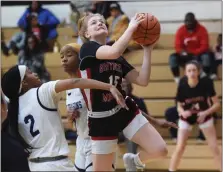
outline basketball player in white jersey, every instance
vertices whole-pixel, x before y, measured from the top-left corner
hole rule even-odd
[[[93,171],[92,167],[91,146],[91,140],[88,134],[87,113],[87,108],[83,97],[80,89],[78,88],[74,88],[76,89],[67,90],[66,93],[66,103],[68,114],[70,114],[70,116],[75,122],[75,127],[77,131],[78,136],[76,142],[76,147],[75,160],[74,164],[77,171]],[[72,78],[77,78],[77,73],[79,65],[79,59],[78,55],[79,55],[80,46],[79,45],[75,43],[65,45],[60,51],[61,59],[61,63],[63,67],[65,72],[68,73],[69,77]]]
[[[30,71],[25,65],[16,65],[10,69],[3,75],[1,84],[3,93],[9,98],[8,112],[9,128],[10,134],[20,141],[24,148],[30,153],[29,158],[29,166],[31,171],[74,171],[75,169],[72,162],[68,159],[69,149],[65,137],[60,116],[57,111],[57,100],[56,98],[57,94],[63,91],[75,88],[83,88],[81,89],[90,88],[95,89],[110,90],[113,95],[119,103],[124,107],[126,107],[124,100],[118,90],[109,84],[104,83],[93,80],[79,79],[70,79],[54,81],[42,84],[37,76]]]
[[[76,141],[75,165],[75,168],[79,171],[93,171],[92,157],[91,150],[91,140],[89,134],[87,115],[88,112],[86,104],[84,98],[80,89],[78,88],[74,88],[76,89],[67,90],[66,93],[66,102],[67,110],[69,115],[75,122],[75,128],[77,129],[78,137]],[[65,72],[68,73],[69,77],[72,78],[76,78],[78,77],[79,65],[79,57],[80,45],[79,45],[75,43],[65,45],[60,51],[61,59],[61,63],[63,67]],[[115,170],[114,163],[113,166],[113,170]]]

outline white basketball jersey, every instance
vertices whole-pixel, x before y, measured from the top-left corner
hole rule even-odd
[[[83,138],[88,138],[89,136],[88,121],[87,117],[88,119],[87,113],[88,113],[86,105],[80,89],[78,88],[74,89],[68,90],[66,92],[66,103],[67,109],[74,110],[78,110],[80,114],[80,117],[76,119],[76,121],[75,123],[78,135],[79,136]]]
[[[49,90],[55,86],[55,81],[43,84],[40,88],[43,87],[43,88],[40,92],[38,88],[31,89],[19,98],[19,131],[21,135],[28,144],[34,148],[31,152],[30,158],[45,157],[53,157],[61,155],[69,155],[69,150],[68,145],[66,140],[62,123],[61,118],[59,114],[56,109],[57,108],[56,104],[54,110],[51,106],[51,109],[43,105],[40,100],[45,100],[42,102],[48,102],[52,104],[53,100],[52,96],[47,89]],[[37,94],[38,91],[38,96]]]

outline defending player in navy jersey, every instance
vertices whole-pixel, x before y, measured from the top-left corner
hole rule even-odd
[[[31,171],[74,171],[75,169],[73,163],[68,158],[69,150],[62,125],[61,118],[57,111],[57,100],[58,93],[75,88],[83,88],[81,89],[89,88],[110,90],[120,104],[125,107],[124,99],[114,86],[93,80],[77,79],[71,79],[52,81],[42,84],[37,76],[30,71],[26,66],[20,65],[16,65],[10,69],[3,75],[1,84],[3,93],[9,98],[8,111],[9,129],[13,137],[16,138],[29,153],[29,167]]]

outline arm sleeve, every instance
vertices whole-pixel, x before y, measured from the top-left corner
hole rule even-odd
[[[96,53],[98,49],[101,45],[95,42],[91,41],[90,42],[84,43],[81,48],[80,51],[80,61],[81,59],[80,66],[80,70],[84,70],[97,62]]]
[[[51,12],[48,10],[46,10],[47,20],[48,21],[44,24],[48,25],[50,28],[55,28],[59,23],[60,25],[60,22],[56,16]]]
[[[96,53],[98,49],[101,45],[96,42],[90,41],[88,42],[83,44],[80,50],[80,59],[82,60],[84,58],[88,57],[92,57],[96,58]]]
[[[211,97],[216,96],[216,92],[214,86],[214,82],[210,79],[208,77],[207,83],[205,84],[207,87],[207,92],[209,97]]]
[[[122,62],[123,76],[124,77],[132,70],[135,68],[127,62],[124,57],[120,57],[119,60]]]
[[[47,108],[53,109],[57,108],[57,93],[55,91],[55,86],[58,81],[58,80],[56,81],[52,81],[42,84],[38,91],[38,96],[41,103],[41,104]]]
[[[196,55],[200,55],[199,54],[203,53],[208,50],[209,46],[209,42],[208,35],[206,28],[202,27],[202,29],[199,35],[200,39],[200,47],[194,51],[195,56]]]
[[[182,28],[179,28],[177,31],[175,38],[175,49],[176,53],[181,53],[184,48],[184,46],[182,38],[182,32],[183,32]]]

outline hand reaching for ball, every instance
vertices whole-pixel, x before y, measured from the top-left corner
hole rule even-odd
[[[145,19],[145,15],[142,14],[144,13],[136,13],[134,17],[131,19],[129,24],[128,29],[130,29],[134,32],[138,27],[139,24]]]

